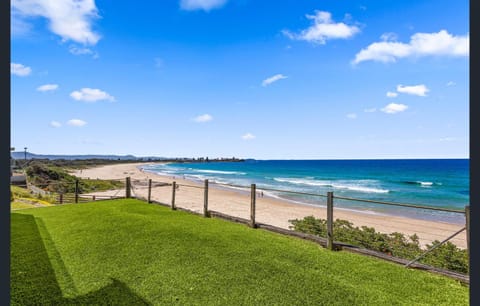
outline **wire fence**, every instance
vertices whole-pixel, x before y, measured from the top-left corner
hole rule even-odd
[[[144,194],[138,193],[141,199],[169,206],[173,209],[183,209],[207,217],[212,216],[246,224],[254,228],[263,228],[315,241],[330,249],[345,249],[394,261],[406,266],[430,270],[446,274],[445,269],[460,270],[464,268],[455,266],[455,262],[447,268],[439,269],[417,262],[428,257],[449,241],[461,250],[469,251],[469,205],[463,210],[425,206],[415,204],[378,201],[337,196],[330,192],[325,195],[264,187],[255,185],[247,186],[213,183],[206,180],[201,184],[187,184],[174,182],[159,188],[153,188]],[[362,231],[364,240],[374,239],[381,234],[396,239],[396,243],[402,244],[393,256],[387,249],[382,252],[373,252],[368,243],[357,245],[342,241],[342,229],[337,228],[337,222]],[[363,202],[373,205],[401,208],[410,212],[410,217],[374,213],[366,211],[361,212],[337,205],[349,201]],[[314,236],[307,231],[299,233],[293,222],[303,220],[313,217],[325,220],[325,231]],[[284,199],[276,199],[271,192],[278,194],[308,196],[316,198],[316,203],[307,205],[292,204]],[[457,223],[421,219],[415,214],[425,211],[456,215]],[[422,250],[413,260],[402,253],[402,247],[406,249],[417,241]],[[452,272],[450,275],[465,282],[469,279],[466,274]]]
[[[135,180],[128,177],[124,179],[109,180],[124,183],[124,187],[111,190],[85,192],[90,180],[74,181],[74,192],[59,193],[46,191],[45,185],[59,184],[54,181],[38,186],[31,184],[26,185],[33,193],[41,193],[54,199],[54,204],[80,203],[119,198],[136,198],[177,209],[185,210],[207,217],[218,217],[246,224],[253,228],[264,228],[285,234],[297,236],[317,242],[332,250],[345,249],[395,261],[409,267],[438,270],[417,262],[425,257],[445,243],[450,242],[459,248],[469,250],[470,211],[468,206],[463,210],[425,206],[415,204],[380,201],[337,196],[332,192],[321,194],[302,192],[264,187],[253,184],[247,186],[212,183],[207,180],[202,183],[182,183],[147,180]],[[386,252],[382,254],[373,252],[368,247],[355,245],[341,241],[343,230],[347,227],[361,229],[366,233],[364,240],[375,238],[373,230],[393,237],[397,234],[403,234],[418,239],[424,251],[415,259],[395,258]],[[347,205],[338,205],[343,202],[362,202],[371,205],[394,207],[409,210],[412,217],[406,217],[384,214],[376,214],[367,211],[361,212],[349,209]],[[432,211],[460,216],[461,223],[449,223],[415,218],[415,214],[420,211]],[[295,203],[295,196],[308,196],[316,199],[314,204]],[[313,234],[319,220],[323,220],[324,230]],[[468,276],[453,273],[453,276],[468,283]],[[316,219],[315,223],[304,223]],[[404,244],[410,243],[402,238]],[[283,198],[276,198],[283,194]]]

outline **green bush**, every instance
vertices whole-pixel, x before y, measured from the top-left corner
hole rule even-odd
[[[352,223],[346,220],[336,219],[333,224],[334,240],[342,242],[372,250],[379,251],[396,257],[408,259],[413,259],[422,254],[425,250],[420,247],[419,238],[416,234],[408,237],[401,233],[395,232],[388,234],[378,232],[372,227],[363,226],[361,227],[354,227]],[[468,273],[469,268],[468,255],[467,250],[460,249],[449,241],[434,250],[419,261],[425,264],[462,273]],[[313,216],[308,216],[302,219],[289,220],[293,225],[289,227],[297,231],[323,237],[327,237],[327,221],[324,219],[318,219]],[[432,247],[440,242],[436,240],[430,245],[428,244],[426,250]]]
[[[25,169],[29,181],[34,185],[47,191],[58,193],[75,193],[75,183],[77,179],[79,180],[79,193],[85,193],[95,191],[100,191],[112,189],[122,188],[124,187],[124,183],[120,181],[108,180],[90,180],[78,178],[69,174],[65,169],[47,162],[34,160]]]

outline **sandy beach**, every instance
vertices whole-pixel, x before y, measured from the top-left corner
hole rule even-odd
[[[171,204],[172,194],[172,186],[155,186],[155,183],[170,183],[174,181],[180,185],[176,192],[175,202],[177,206],[201,213],[203,209],[204,193],[203,184],[178,177],[159,175],[144,171],[141,171],[139,167],[153,163],[129,163],[103,166],[80,170],[72,172],[73,175],[84,178],[97,179],[124,179],[129,176],[133,184],[133,196],[147,198],[148,188],[148,180],[152,179],[153,185],[151,195],[152,200],[167,204]],[[418,234],[422,246],[435,240],[441,241],[461,229],[463,225],[440,222],[436,222],[396,216],[378,214],[334,208],[334,218],[348,220],[356,226],[366,226],[373,227],[378,231],[386,233],[399,232],[408,235]],[[312,215],[318,218],[326,218],[326,208],[297,204],[276,198],[261,196],[257,198],[256,222],[263,223],[287,229],[291,224],[288,220],[297,219]],[[249,189],[241,190],[228,189],[214,184],[210,184],[208,197],[209,209],[229,215],[246,219],[250,219],[250,193]],[[465,230],[450,241],[461,248],[466,248],[466,234]],[[90,193],[90,195],[124,195],[126,190],[114,190],[105,192]],[[326,200],[321,198],[322,203]]]

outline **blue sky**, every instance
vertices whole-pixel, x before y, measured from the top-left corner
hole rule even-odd
[[[469,158],[469,9],[467,1],[337,1],[169,0],[161,1],[11,0],[11,143],[21,152],[25,146],[31,152],[41,154],[131,154],[138,156],[190,157],[234,157],[266,159],[452,158]]]

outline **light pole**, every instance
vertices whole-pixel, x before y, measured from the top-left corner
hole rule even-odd
[[[24,151],[25,149],[24,154],[24,158],[26,162],[27,157],[26,159],[27,153],[27,147],[24,147]]]

